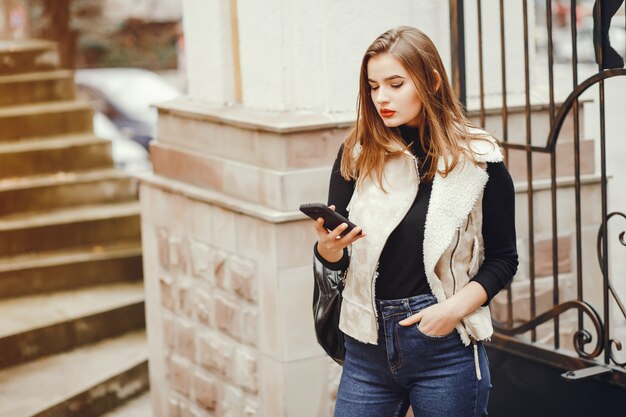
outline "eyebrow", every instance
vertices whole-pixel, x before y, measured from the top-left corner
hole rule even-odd
[[[387,77],[382,81],[386,81],[391,80],[397,78],[403,78],[404,80],[404,77],[399,75],[394,75]],[[368,78],[368,82],[378,82],[374,80],[373,80]]]

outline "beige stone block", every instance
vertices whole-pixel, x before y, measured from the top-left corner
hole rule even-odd
[[[173,280],[170,276],[164,275],[159,278],[161,297],[161,303],[163,306],[171,311],[176,311],[176,301],[174,293]]]
[[[282,223],[276,225],[278,258],[278,266],[280,269],[307,265],[312,269],[313,247],[318,238],[314,228],[314,222],[307,217],[301,221]]]
[[[329,374],[329,378],[328,391],[330,399],[330,404],[329,402],[330,409],[328,415],[331,416],[334,414],[334,408],[337,396],[338,389],[341,377],[342,369],[344,369],[329,358],[330,367]]]
[[[226,291],[229,291],[231,287],[230,270],[230,266],[228,260],[229,256],[227,252],[220,250],[215,250],[212,255],[213,263],[213,272],[215,279],[216,286]]]
[[[230,367],[227,368],[226,372],[229,379],[236,385],[247,390],[252,393],[256,393],[258,389],[257,358],[255,353],[249,348],[241,346],[235,349],[234,359]]]
[[[258,320],[259,316],[257,310],[253,308],[248,307],[242,309],[240,313],[240,322],[237,328],[234,329],[236,333],[237,338],[252,345],[256,345],[258,341],[258,327],[259,329]]]
[[[169,252],[169,235],[167,229],[160,227],[157,228],[158,250],[158,257],[161,267],[168,271],[169,268],[169,261],[170,257]]]
[[[330,175],[331,171],[331,166],[326,166],[319,168],[304,169],[284,174],[282,180],[283,198],[282,207],[272,207],[284,211],[293,210],[298,210],[299,206],[304,203],[319,202],[325,202],[327,199]]]
[[[275,225],[247,215],[241,214],[235,214],[235,219],[236,239],[237,245],[235,253],[242,257],[260,262],[273,264],[272,260],[275,259],[276,249]]]
[[[189,241],[186,236],[170,236],[169,241],[169,257],[170,255],[169,264],[171,269],[175,269],[186,273],[189,271],[190,257]]]
[[[211,411],[215,411],[218,398],[218,381],[202,372],[196,371],[194,375],[194,381],[193,379],[195,397],[195,401],[206,410]]]
[[[238,326],[239,314],[238,305],[232,300],[220,294],[215,294],[215,315],[217,328],[234,336],[237,336],[236,327]]]
[[[232,290],[238,295],[254,303],[258,298],[258,292],[256,270],[256,266],[254,262],[234,256],[229,257],[229,266],[231,278],[231,282]]]
[[[281,346],[279,360],[292,361],[323,355],[323,351],[317,343],[314,330],[312,307],[313,283],[312,266],[281,269],[279,273],[278,302],[279,335]]]
[[[224,188],[223,189],[226,194],[233,196],[246,201],[262,204],[266,203],[264,187],[266,177],[270,181],[279,181],[279,176],[275,173],[270,172],[251,165],[238,163],[231,161],[224,161],[223,166],[224,170],[223,175]]]
[[[285,386],[284,371],[285,363],[276,360],[265,355],[259,355],[259,371],[260,387],[259,398],[263,399],[260,405],[259,415],[264,416],[285,417],[291,415],[286,408],[284,402],[284,392]],[[308,378],[301,378],[298,383],[302,385],[309,384]],[[322,413],[318,416],[326,416],[326,414]],[[297,412],[293,415],[299,415]],[[303,407],[307,404],[302,404]]]
[[[308,131],[286,136],[288,168],[307,168],[331,165],[336,158],[339,148],[347,133],[346,129],[326,129],[322,130]]]
[[[200,153],[213,155],[228,159],[237,160],[247,163],[254,163],[257,159],[257,153],[263,150],[258,141],[259,131],[238,128],[238,127],[215,123],[203,120],[183,118],[169,113],[159,112],[159,141],[177,147]],[[279,163],[280,154],[274,153],[273,158],[268,162]]]
[[[215,331],[203,331],[198,337],[198,354],[199,362],[206,370],[214,373],[219,376],[224,377],[227,369],[231,366],[234,354],[235,343],[220,333]]]
[[[259,407],[258,402],[252,399],[248,398],[247,397],[245,404],[243,412],[243,416],[246,417],[258,417],[260,416],[259,411]]]
[[[224,172],[223,162],[214,158],[207,158],[206,156],[195,151],[190,151],[164,144],[159,141],[153,141],[150,145],[150,151],[153,168],[154,173],[169,178],[190,184],[218,191],[224,190],[223,172]]]
[[[185,213],[182,215],[190,220],[190,226],[188,233],[192,240],[209,244],[213,235],[212,230],[212,224],[211,220],[212,216],[212,205],[203,202],[188,200],[188,206]]]
[[[278,303],[280,295],[278,290],[279,286],[277,269],[269,262],[258,264],[259,270],[259,306],[258,329],[258,349],[263,355],[267,355],[273,358],[279,358],[282,354],[282,346],[281,338],[282,326],[280,322]]]
[[[167,412],[166,417],[173,416],[177,416],[178,414],[178,400],[174,398],[168,398],[167,405]]]
[[[340,144],[347,134],[347,129],[343,128],[324,129],[289,133],[278,133],[259,130],[251,130],[204,120],[185,118],[161,111],[159,115],[159,142],[160,142],[192,152],[202,153],[274,170],[282,170],[331,164],[335,157]]]
[[[283,181],[283,177],[279,174],[275,175],[267,175],[263,176],[261,186],[263,188],[264,204],[268,207],[283,211],[287,209],[284,202],[285,192]]]
[[[211,241],[215,247],[232,253],[236,252],[236,235],[235,220],[236,216],[234,212],[222,208],[217,206],[213,206],[212,215],[211,219],[212,223],[212,229],[213,235]]]
[[[191,272],[192,276],[205,279],[210,285],[214,285],[214,279],[212,259],[213,254],[210,246],[206,243],[191,239],[190,244],[190,252]]]
[[[172,393],[168,400],[168,412],[167,417],[173,417],[173,416],[177,417],[188,414],[189,412],[186,400],[178,395]]]
[[[189,318],[194,318],[195,304],[196,290],[192,283],[190,279],[181,277],[177,281],[178,286],[177,290],[178,294],[178,309],[177,307],[178,316],[185,316]]]
[[[329,389],[330,362],[332,362],[328,357],[324,356],[293,361],[283,364],[284,391],[282,392],[285,411],[285,416],[289,416],[296,415],[300,417],[308,417],[329,416],[331,398],[334,394]],[[302,375],[307,375],[306,379],[302,379]]]
[[[214,300],[210,292],[205,289],[197,289],[196,291],[194,303],[195,315],[196,319],[202,324],[208,327],[215,327],[215,305]]]
[[[196,330],[194,324],[185,320],[178,319],[176,322],[176,352],[194,362],[196,357],[195,352],[195,334]]]
[[[288,169],[290,165],[288,161],[287,148],[290,135],[283,135],[271,132],[266,132],[258,131],[254,133],[253,142],[255,158],[253,163],[258,166],[274,170],[281,171]]]
[[[226,417],[241,417],[243,413],[243,409],[245,404],[245,397],[242,389],[234,386],[227,385],[223,387],[223,397],[219,403],[218,410],[219,415]]]
[[[169,377],[172,387],[178,392],[188,398],[191,378],[191,372],[192,366],[188,359],[183,358],[177,355],[173,355],[169,362]]]
[[[162,313],[162,322],[164,341],[166,347],[170,348],[174,348],[175,344],[175,339],[174,320],[171,314],[170,315],[165,309]]]

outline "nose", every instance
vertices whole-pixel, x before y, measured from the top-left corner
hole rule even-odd
[[[380,105],[381,105],[385,104],[389,102],[389,100],[388,96],[381,91],[381,89],[380,87],[376,93],[375,100],[375,102]]]

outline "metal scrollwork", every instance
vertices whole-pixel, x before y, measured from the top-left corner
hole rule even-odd
[[[622,362],[620,362],[613,356],[614,350],[613,346],[616,346],[615,347],[617,351],[621,351],[622,349],[622,345],[620,341],[614,339],[610,339],[608,347],[610,360],[617,366],[626,367],[626,361]]]
[[[622,345],[620,341],[615,339],[609,339],[607,348],[609,352],[609,359],[615,364],[622,367],[626,367],[626,361],[621,362],[616,359],[614,352],[622,350]],[[606,233],[601,225],[598,231],[597,242],[597,255],[601,270],[602,268],[603,257],[602,248],[602,240],[605,235],[609,236],[607,231]],[[612,296],[620,309],[626,319],[626,309],[624,305],[609,281],[609,292]],[[626,215],[623,213],[617,212],[609,213],[606,221],[608,226],[608,221],[615,216],[621,217],[626,220]],[[620,244],[626,247],[626,231],[622,231],[618,236],[618,240]]]
[[[576,309],[587,315],[590,318],[595,330],[596,338],[596,343],[594,349],[591,353],[587,353],[584,348],[588,344],[592,342],[593,338],[591,333],[584,329],[580,329],[575,332],[573,336],[573,344],[576,351],[579,356],[587,359],[592,359],[598,357],[602,352],[604,348],[604,335],[602,321],[598,313],[591,305],[584,301],[575,300],[566,302],[554,307],[550,310],[538,316],[534,319],[516,327],[507,327],[505,324],[494,319],[494,328],[503,334],[512,336],[526,332],[558,316],[571,309]]]

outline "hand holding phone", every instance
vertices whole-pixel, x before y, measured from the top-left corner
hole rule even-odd
[[[324,219],[324,225],[327,230],[332,231],[334,230],[343,223],[347,224],[347,227],[338,234],[341,236],[345,236],[357,226],[341,215],[337,213],[332,209],[324,204],[320,203],[308,203],[300,205],[300,211],[301,211],[312,219],[317,221],[320,217]],[[360,230],[357,235],[361,233]]]
[[[357,240],[366,236],[365,232],[344,217],[334,211],[335,207],[313,202],[312,204],[304,204],[300,206],[300,210],[316,221],[315,228],[319,236],[317,248],[319,253],[322,257],[330,262],[337,262],[342,258],[344,249]]]

